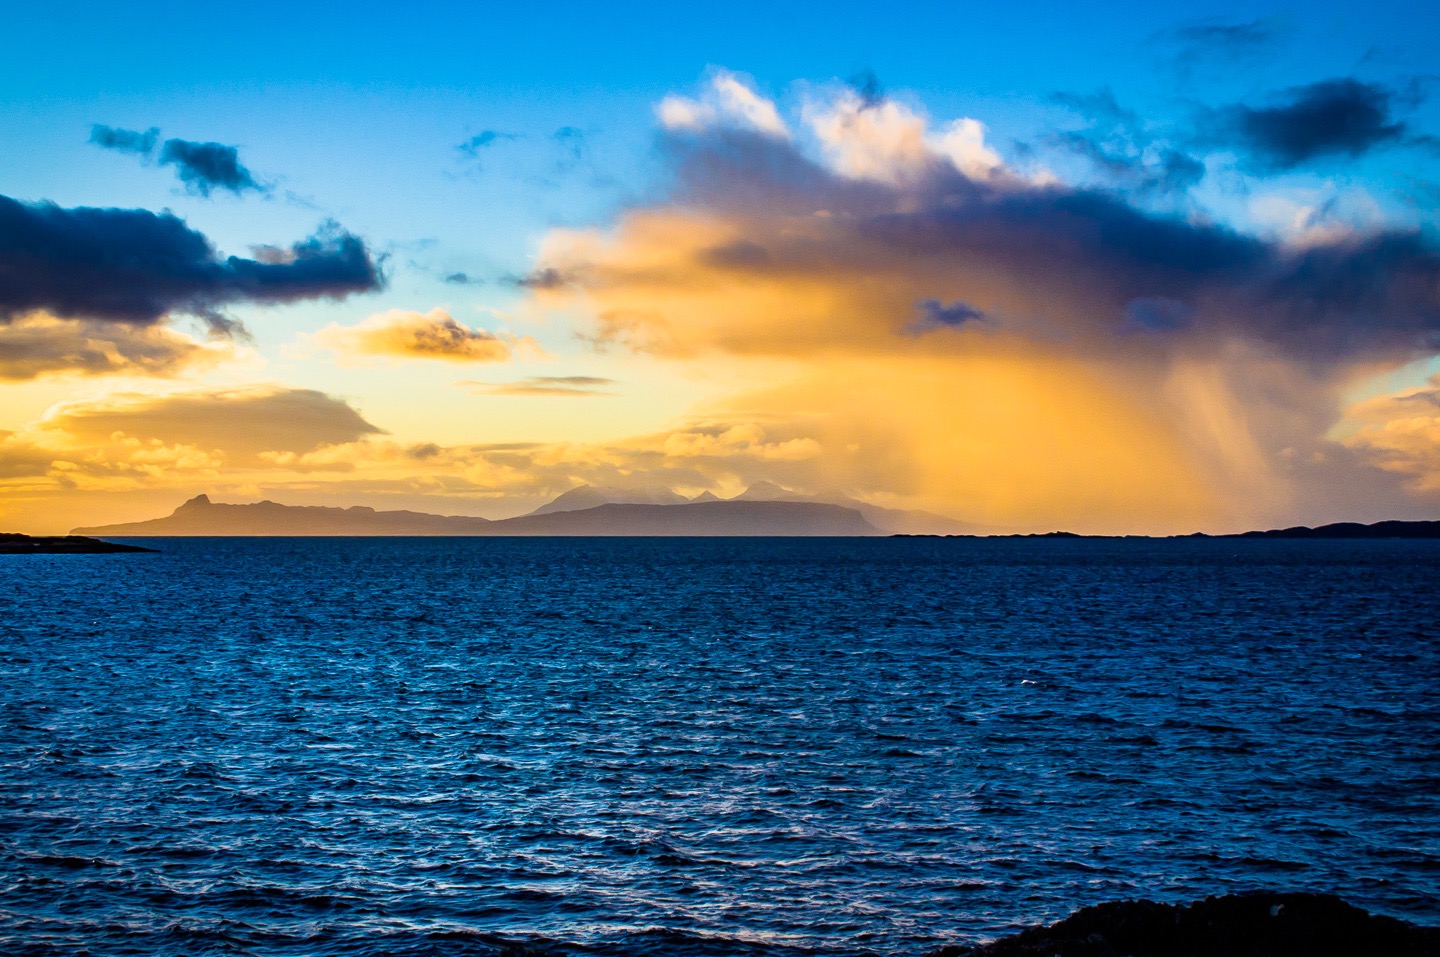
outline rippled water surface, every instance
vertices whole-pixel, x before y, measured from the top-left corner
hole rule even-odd
[[[0,936],[7,953],[487,954],[505,940],[604,954],[921,954],[943,943],[983,938],[1096,901],[1137,895],[1176,900],[1254,887],[1336,891],[1371,909],[1434,924],[1440,903],[1440,542],[865,540],[854,541],[314,540],[161,540],[161,555],[0,557]]]

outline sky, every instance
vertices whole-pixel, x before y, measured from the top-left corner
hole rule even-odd
[[[509,517],[581,484],[733,495],[762,480],[806,493],[935,512],[993,530],[1176,533],[1440,515],[1440,85],[1426,41],[1440,32],[1434,3],[1262,5],[722,4],[294,4],[36,3],[8,10],[0,61],[0,529],[43,534],[160,516],[191,496]]]

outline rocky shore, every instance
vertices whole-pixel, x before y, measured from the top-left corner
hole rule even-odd
[[[1066,919],[982,945],[944,947],[928,957],[1372,957],[1440,957],[1440,927],[1425,927],[1370,913],[1332,895],[1301,893],[1253,893],[1208,898],[1188,904],[1175,905],[1143,901],[1110,902],[1082,909]]]
[[[154,552],[154,549],[109,542],[92,538],[78,536],[34,537],[17,533],[0,533],[0,555],[15,554],[97,554],[143,552]]]

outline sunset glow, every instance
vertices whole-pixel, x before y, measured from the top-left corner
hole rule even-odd
[[[262,87],[159,63],[91,85],[53,65],[8,66],[7,151],[0,170],[0,525],[35,534],[151,517],[202,491],[219,500],[368,506],[496,517],[522,513],[580,484],[734,495],[756,482],[940,514],[990,529],[1162,533],[1434,515],[1440,502],[1440,256],[1434,236],[1436,107],[1412,51],[1370,56],[1388,24],[1339,9],[1328,26],[1290,18],[1135,22],[1106,13],[1084,35],[1147,66],[1101,56],[1044,73],[1002,68],[985,52],[944,71],[900,56],[895,26],[860,44],[819,44],[791,67],[759,39],[740,37],[616,76],[526,85],[513,63],[460,62],[449,47],[411,75],[403,57],[347,57],[340,66],[287,65]],[[6,46],[44,31],[48,14],[31,11]],[[1225,66],[1243,59],[1257,80],[1240,88]],[[402,33],[399,46],[419,58],[420,37]],[[226,44],[257,42],[244,28]]]

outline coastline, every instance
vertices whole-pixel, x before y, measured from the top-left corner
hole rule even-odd
[[[59,555],[132,553],[156,553],[156,549],[117,543],[79,535],[61,536],[31,536],[18,533],[0,533],[0,555],[25,555],[36,554]]]
[[[1432,957],[1440,953],[1440,926],[1424,926],[1363,910],[1333,894],[1256,892],[1205,898],[1185,904],[1166,904],[1145,900],[1113,901],[1081,909],[1065,919],[982,944],[946,946],[925,957],[1115,957],[1133,955],[1151,957],[1356,957],[1370,954],[1391,957]]]

